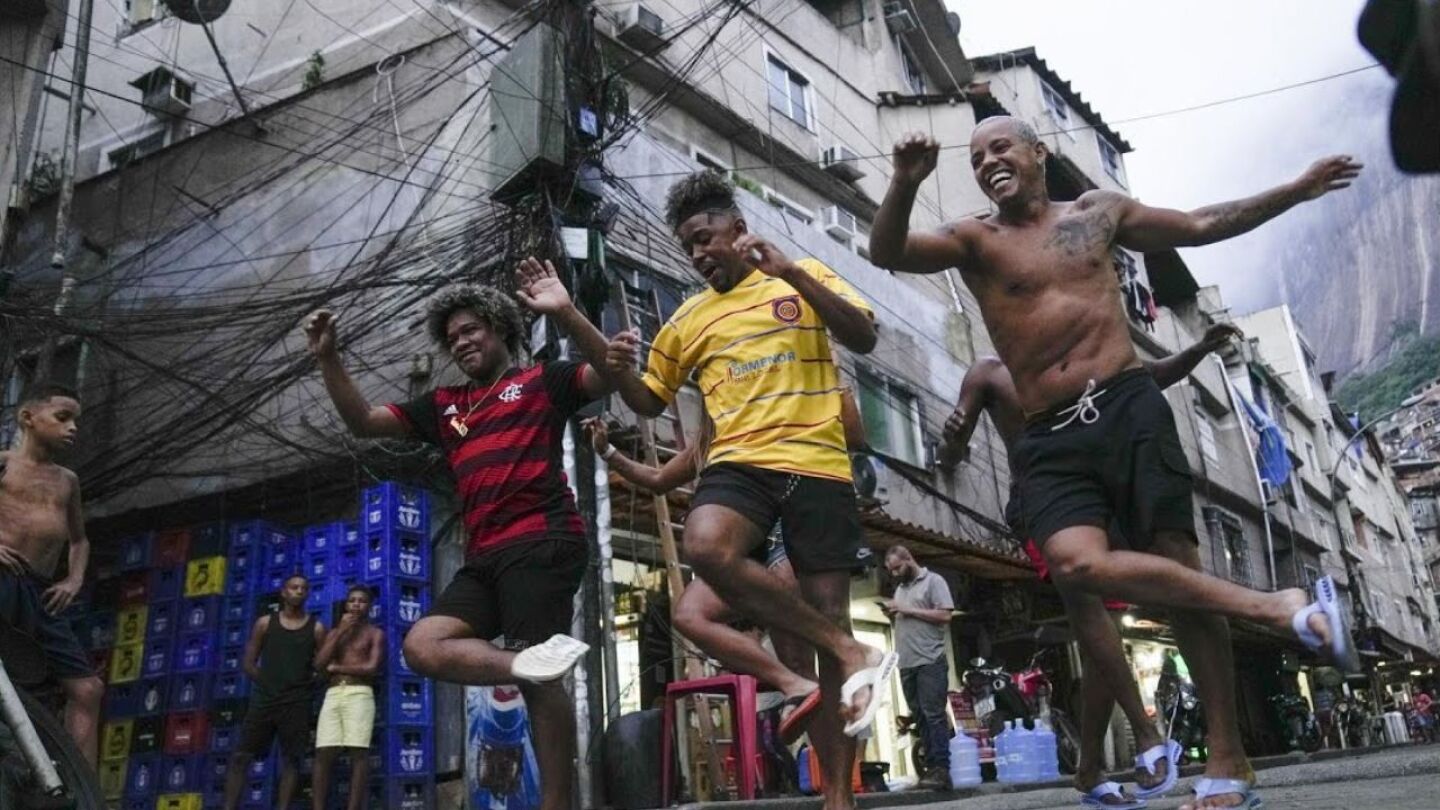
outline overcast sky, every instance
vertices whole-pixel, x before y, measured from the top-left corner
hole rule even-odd
[[[1357,44],[1354,27],[1365,0],[1211,0],[1202,3],[1162,0],[946,0],[961,15],[961,43],[969,56],[1032,46],[1135,148],[1126,158],[1132,194],[1150,203],[1185,208],[1246,195],[1292,178],[1319,155],[1337,153],[1384,154],[1389,77],[1380,68],[1303,87],[1195,111],[1128,123],[1127,119],[1245,95],[1372,64],[1375,60]],[[1274,302],[1273,272],[1266,264],[1264,230],[1221,245],[1183,253],[1200,283],[1220,283],[1226,299],[1240,311]],[[1374,96],[1373,113],[1338,122],[1336,98],[1358,94]]]

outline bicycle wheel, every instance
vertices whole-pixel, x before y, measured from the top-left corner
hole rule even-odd
[[[40,794],[11,729],[5,723],[0,723],[0,810],[47,810],[51,808],[67,810],[102,810],[105,806],[97,777],[58,719],[51,711],[25,691],[16,687],[22,704],[42,744],[51,757],[66,792],[62,797],[46,797]]]

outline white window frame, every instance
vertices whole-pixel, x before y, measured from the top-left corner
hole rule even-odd
[[[171,143],[168,133],[164,128],[147,132],[132,139],[123,141],[113,148],[106,151],[106,160],[109,170],[121,168],[147,156],[163,149]],[[115,160],[117,153],[132,149],[132,153],[126,161]],[[142,152],[138,150],[142,145],[155,146]],[[157,138],[159,145],[154,145]]]
[[[866,389],[873,385],[879,387],[879,394],[885,406],[883,418],[887,427],[891,426],[890,419],[897,417],[905,418],[910,448],[891,447],[889,430],[882,436],[875,435],[877,431],[867,430],[868,438],[877,451],[889,457],[918,468],[924,468],[927,462],[919,392],[905,382],[868,368],[862,367],[857,370],[856,388],[864,422],[865,415],[864,406],[870,395]],[[902,411],[898,401],[900,397],[906,398],[909,406]],[[908,450],[908,454],[896,451]]]
[[[902,74],[908,88],[916,95],[925,95],[928,91],[928,82],[923,70],[900,34],[895,34],[892,38],[900,59]]]
[[[167,17],[168,13],[168,8],[162,0],[124,0],[124,16],[121,22],[119,35],[124,36],[140,30]]]
[[[855,236],[851,239],[851,246],[854,253],[867,261],[870,259],[869,243],[870,237],[870,228],[866,226],[857,218],[856,222],[857,224]]]
[[[817,220],[817,213],[770,187],[763,187],[764,199],[770,204],[781,211],[784,215],[794,218],[807,227],[814,227]]]
[[[1127,186],[1126,175],[1122,155],[1119,149],[1109,142],[1107,138],[1097,130],[1095,134],[1102,165],[1109,176],[1122,186]]]
[[[779,113],[789,120],[813,132],[816,113],[814,107],[815,95],[813,82],[807,75],[791,66],[789,62],[767,47],[764,51],[766,63],[764,73],[768,109]],[[788,109],[782,109],[774,104],[772,93],[778,90],[772,82],[770,71],[772,64],[784,70],[788,76],[785,91]],[[807,120],[801,121],[796,119],[793,113],[794,102],[791,87],[799,84]]]
[[[1042,101],[1047,113],[1063,133],[1072,141],[1078,140],[1073,128],[1069,105],[1062,94],[1041,77],[1037,75],[1036,79],[1039,84]]]
[[[1215,425],[1209,414],[1202,407],[1197,404],[1195,410],[1198,440],[1202,454],[1206,461],[1213,465],[1219,465],[1218,446],[1216,442]]]

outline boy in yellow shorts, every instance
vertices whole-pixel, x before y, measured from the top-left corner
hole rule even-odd
[[[316,734],[316,758],[312,784],[315,810],[325,810],[331,773],[337,757],[346,750],[350,753],[352,770],[348,810],[362,810],[369,773],[368,757],[375,718],[375,699],[371,682],[379,670],[386,645],[385,632],[368,621],[373,595],[367,587],[355,584],[348,591],[343,615],[325,639],[316,655],[315,668],[327,676],[329,684],[318,719]]]

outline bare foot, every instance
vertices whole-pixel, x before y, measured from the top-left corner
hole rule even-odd
[[[1141,766],[1137,765],[1134,772],[1137,785],[1141,790],[1147,790],[1155,787],[1163,783],[1167,777],[1170,765],[1169,760],[1163,756],[1155,761],[1154,766],[1155,770],[1153,774]],[[1152,738],[1139,740],[1137,746],[1141,752],[1147,751],[1156,746],[1164,745],[1165,740],[1154,734]]]
[[[792,689],[785,692],[785,703],[781,706],[780,721],[782,725],[800,706],[805,698],[820,688],[818,683],[800,679]]]
[[[1295,632],[1291,622],[1294,615],[1312,602],[1309,595],[1303,589],[1293,588],[1277,592],[1280,614],[1277,618],[1277,623],[1280,629],[1289,636],[1293,636]],[[1308,628],[1322,640],[1322,649],[1328,649],[1331,642],[1332,632],[1327,615],[1322,611],[1317,611],[1308,617],[1307,622]]]
[[[1237,762],[1227,763],[1211,760],[1206,766],[1205,777],[1219,779],[1235,779],[1254,784],[1256,776],[1247,759],[1242,759]],[[1240,806],[1244,799],[1243,794],[1233,793],[1222,793],[1198,800],[1193,799],[1181,805],[1180,810],[1209,810],[1213,808],[1228,808]]]

